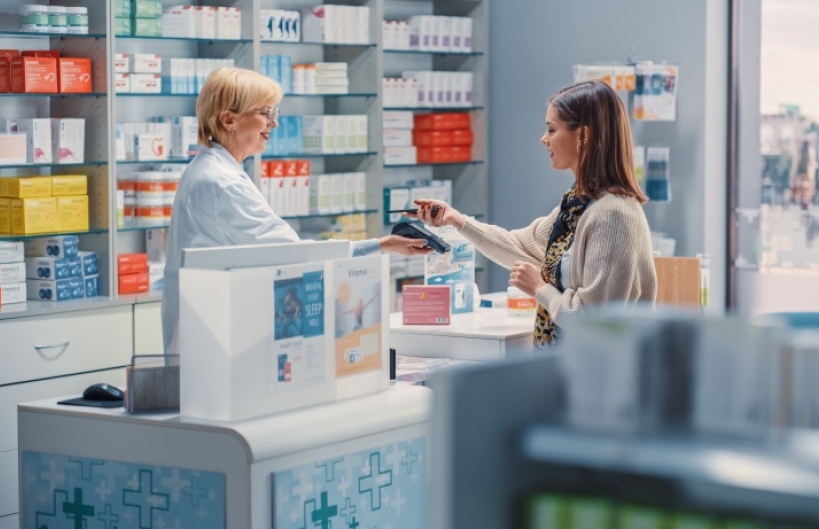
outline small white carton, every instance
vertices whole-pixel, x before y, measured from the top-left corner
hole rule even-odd
[[[213,6],[194,6],[194,11],[196,34],[196,38],[215,38],[215,27],[217,7]]]
[[[52,154],[52,159],[54,163],[80,163],[84,162],[85,138],[85,119],[81,118],[51,118]]]
[[[413,165],[417,163],[417,152],[416,147],[386,147],[384,150],[384,165]]]
[[[353,8],[356,10],[355,16],[356,20],[355,27],[357,31],[357,34],[354,42],[361,44],[367,44],[371,42],[370,33],[370,8],[366,6],[361,6]]]
[[[317,214],[328,214],[331,212],[330,203],[330,175],[324,174],[320,175],[310,175],[310,212]]]
[[[383,129],[413,129],[414,127],[413,111],[383,111]]]
[[[140,133],[135,135],[135,143],[134,150],[136,154],[136,159],[142,161],[149,161],[166,160],[168,157],[168,152],[166,144],[166,138],[164,134],[160,133]]]
[[[128,73],[129,71],[130,55],[126,53],[121,54],[117,53],[119,54],[115,54],[114,63],[114,73]]]
[[[0,264],[0,284],[4,284],[25,282],[26,278],[26,268],[25,263],[18,262],[16,263],[10,263]]]
[[[5,305],[17,303],[22,303],[26,301],[27,286],[25,282],[20,282],[18,283],[0,284],[0,305]]]
[[[17,123],[18,133],[26,133],[26,139],[27,163],[52,163],[51,121],[47,118],[36,118],[32,119],[18,119]]]
[[[383,147],[409,147],[413,145],[413,134],[411,129],[383,129]]]
[[[141,73],[130,74],[130,93],[157,94],[161,93],[162,84],[161,81],[161,74]]]
[[[158,74],[162,73],[162,59],[160,54],[152,54],[138,53],[129,56],[129,72],[134,73],[154,73]]]
[[[367,209],[367,184],[366,186],[367,175],[364,171],[355,173],[356,177],[355,204],[355,211],[363,211]]]
[[[307,216],[310,212],[310,184],[311,176],[308,175],[298,176],[298,206],[296,215],[301,216]]]
[[[343,173],[330,174],[330,213],[334,214],[343,213],[344,175]]]
[[[24,243],[16,241],[0,241],[0,264],[13,263],[19,263],[24,261],[25,257]]]
[[[116,93],[130,93],[131,86],[129,73],[115,73],[114,80]]]
[[[343,173],[342,208],[342,212],[351,212],[355,211],[356,199],[356,194],[357,172]]]

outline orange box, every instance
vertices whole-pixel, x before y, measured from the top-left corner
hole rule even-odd
[[[150,289],[149,288],[150,277],[148,272],[138,273],[119,275],[119,295],[146,292]]]
[[[271,175],[269,175],[270,166],[270,162],[264,162],[264,160],[261,164],[261,173],[260,178],[267,178]]]
[[[284,176],[297,176],[297,161],[294,160],[284,161]]]
[[[309,176],[311,173],[311,162],[308,160],[297,160],[297,176]]]
[[[0,49],[0,57],[11,59],[11,58],[20,56],[20,54],[19,50],[5,49]]]
[[[11,59],[11,91],[15,93],[57,93],[58,89],[57,78],[57,59],[45,57],[30,57],[20,56]]]
[[[436,163],[443,163],[466,162],[471,160],[471,148],[463,146],[448,146],[444,147],[422,147],[417,149],[417,164]]]
[[[121,275],[140,273],[149,271],[148,264],[148,258],[147,253],[133,253],[131,254],[119,254],[117,257],[117,261],[118,273]]]
[[[92,93],[91,59],[87,58],[71,58],[63,57],[58,59],[58,88],[61,93]]]
[[[467,129],[471,128],[470,114],[459,111],[458,113],[446,113],[424,114],[418,114],[414,116],[414,128],[417,130],[444,130]]]
[[[413,132],[413,142],[415,146],[423,147],[442,146],[471,146],[474,138],[472,131],[469,129],[459,129],[457,130],[417,130]]]
[[[10,59],[2,56],[0,56],[0,93],[6,93],[10,92],[11,88]]]
[[[285,176],[285,161],[269,161],[268,173],[268,177],[281,177]]]
[[[60,57],[60,50],[25,50],[20,53],[20,56],[29,57],[50,57],[56,59]]]

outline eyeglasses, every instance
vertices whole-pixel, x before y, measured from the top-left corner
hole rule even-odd
[[[270,109],[260,109],[256,110],[259,114],[264,116],[267,118],[268,124],[277,125],[278,120],[280,113],[280,109],[277,107]]]

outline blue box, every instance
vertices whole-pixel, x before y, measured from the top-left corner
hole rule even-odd
[[[72,279],[63,279],[54,281],[27,280],[27,298],[31,300],[50,301],[62,301],[71,299],[71,284]]]
[[[303,144],[303,121],[302,116],[289,116],[290,119],[287,122],[287,143],[288,141],[287,152],[288,155],[298,155],[302,154]]]
[[[85,297],[85,288],[84,281],[82,277],[73,277],[68,280],[68,284],[71,298],[73,299],[77,299]]]
[[[79,259],[75,258],[32,257],[25,258],[26,268],[26,275],[27,279],[40,280],[53,280],[66,279],[80,275]]]
[[[77,236],[71,235],[69,236],[45,237],[31,240],[24,243],[26,256],[31,257],[54,257],[58,258],[67,257],[76,257],[78,254],[79,241]]]
[[[82,277],[83,273],[82,272],[82,263],[79,257],[73,257],[67,258],[69,269],[69,277]]]
[[[285,94],[289,94],[292,93],[292,59],[290,55],[281,55],[279,59],[279,81]]]
[[[91,297],[95,297],[99,295],[99,275],[91,275],[83,278],[84,288],[84,296],[87,298]]]
[[[78,258],[81,263],[81,276],[90,276],[98,274],[98,260],[96,252],[83,251],[78,252]]]

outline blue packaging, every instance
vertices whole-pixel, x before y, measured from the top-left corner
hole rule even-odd
[[[81,276],[92,276],[98,274],[98,260],[96,252],[80,251],[78,254],[78,258],[81,263]]]
[[[279,81],[285,94],[289,94],[292,93],[292,59],[290,55],[281,55],[279,58]]]
[[[66,259],[68,263],[69,271],[69,277],[82,277],[82,263],[79,257],[72,257]]]
[[[290,119],[287,122],[287,155],[298,155],[302,154],[303,142],[303,123],[302,116],[289,116]]]
[[[64,279],[60,280],[52,281],[27,280],[27,298],[31,300],[50,301],[62,301],[71,299],[71,284],[72,279]]]
[[[55,257],[59,258],[66,257],[76,257],[78,253],[79,240],[77,236],[71,235],[69,236],[45,237],[31,240],[24,243],[26,256],[31,257]]]
[[[26,266],[26,279],[47,280],[67,279],[75,276],[79,269],[73,267],[77,263],[72,263],[70,259],[66,258],[40,257],[25,258]]]
[[[68,280],[68,284],[70,295],[72,299],[77,299],[85,297],[85,288],[84,281],[82,277],[73,277]]]
[[[279,118],[279,126],[271,131],[271,140],[273,140],[273,150],[272,154],[275,156],[288,156],[287,147],[287,143],[286,136],[288,127],[288,123],[291,118],[290,116],[283,116]]]
[[[83,278],[84,290],[84,296],[87,298],[91,297],[95,297],[99,295],[99,275],[91,275]]]

